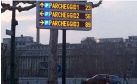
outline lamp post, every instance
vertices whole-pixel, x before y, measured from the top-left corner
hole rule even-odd
[[[14,11],[18,10],[19,12],[24,11],[30,10],[31,9],[35,7],[36,5],[36,1],[22,1],[18,0],[20,1],[15,0],[17,1],[13,0],[12,5],[11,7],[10,4],[8,4],[2,3],[2,0],[1,3],[1,7],[2,5],[1,12],[2,13],[3,13],[7,10],[13,11],[12,12],[11,27],[11,34],[10,32],[11,36],[11,49],[10,64],[10,84],[15,84],[14,80],[15,82],[15,77],[14,79],[15,75],[15,61],[14,63],[15,59],[15,28],[17,24],[18,26],[18,21],[17,23],[15,16],[17,15],[15,14],[16,12]],[[17,8],[16,5],[20,3],[21,3],[21,2],[25,4],[26,3],[32,4],[32,5],[24,7],[18,6]]]
[[[12,14],[11,27],[11,33],[12,31],[11,40],[11,51],[10,64],[10,84],[15,84],[15,73],[14,75],[15,71],[15,61],[14,63],[15,57],[15,28],[17,24],[18,26],[18,22],[16,20],[15,15],[15,11],[16,13],[15,9],[12,10]],[[13,4],[12,2],[13,6],[16,6],[15,1],[13,0]]]

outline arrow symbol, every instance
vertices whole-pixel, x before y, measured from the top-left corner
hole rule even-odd
[[[39,25],[41,25],[45,24],[44,23],[43,19],[42,21],[41,19],[39,23],[41,24]]]
[[[40,13],[40,16],[43,16],[44,15],[43,11],[40,11],[39,15]]]
[[[42,7],[44,7],[44,3],[42,1],[40,4],[40,7],[44,8]]]

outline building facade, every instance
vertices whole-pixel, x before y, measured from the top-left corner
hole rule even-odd
[[[93,37],[88,37],[85,39],[80,42],[82,43],[77,44],[73,44],[67,43],[66,46],[66,69],[67,67],[66,76],[69,77],[90,77],[96,74],[101,73],[116,74],[121,77],[122,77],[125,72],[129,74],[128,75],[132,77],[136,77],[137,71],[137,45],[137,36],[129,36],[129,38],[128,39],[118,38],[104,38],[96,39]],[[32,37],[28,37],[22,36],[21,37],[17,37],[16,42],[16,72],[16,76],[19,77],[26,77],[30,76],[30,77],[34,76],[39,77],[47,77],[48,75],[48,67],[49,49],[49,45],[38,44],[34,42]],[[58,65],[62,66],[62,45],[60,42],[57,47],[57,49]],[[10,43],[10,40],[7,41],[7,37],[6,39],[3,39],[4,44],[6,44]],[[61,72],[59,72],[59,76],[61,76]]]

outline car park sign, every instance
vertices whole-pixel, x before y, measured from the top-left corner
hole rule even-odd
[[[66,1],[48,1],[50,2],[46,1],[37,1],[36,8],[36,27],[39,29],[59,29],[76,30],[91,30],[92,26],[92,7],[91,3],[83,2],[73,1],[75,2],[69,1],[70,2]]]

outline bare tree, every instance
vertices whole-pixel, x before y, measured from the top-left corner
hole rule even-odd
[[[3,13],[7,10],[13,11],[11,10],[15,9],[19,11],[19,12],[26,11],[27,11],[35,7],[36,7],[36,1],[14,1],[15,5],[15,6],[10,6],[10,4],[2,3],[2,0],[1,2],[1,7],[2,5],[1,12],[2,13]],[[26,4],[32,4],[30,6],[22,7],[19,5],[18,7],[17,5],[21,3]]]

